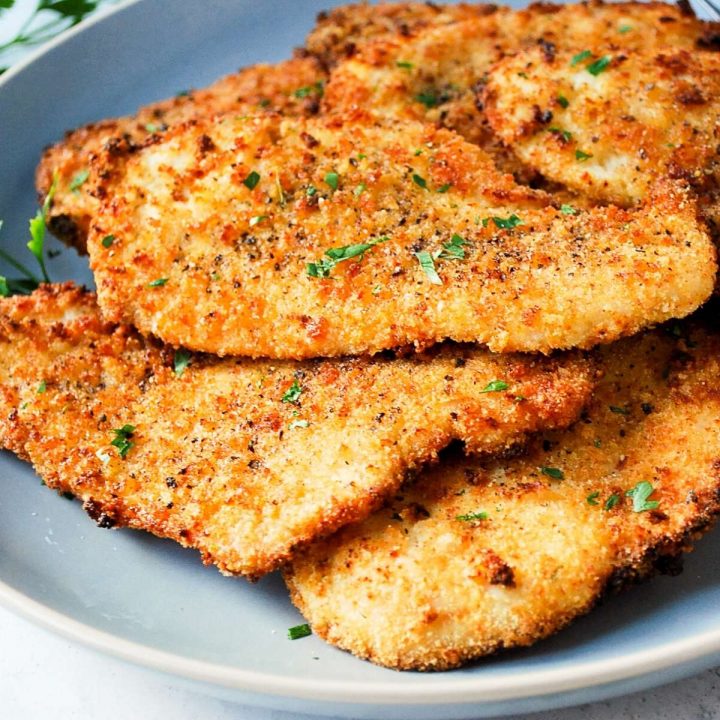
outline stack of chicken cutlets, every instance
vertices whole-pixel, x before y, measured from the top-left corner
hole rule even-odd
[[[256,578],[281,568],[294,602],[320,637],[363,658],[397,669],[441,670],[548,636],[589,610],[606,591],[669,569],[720,513],[720,333],[706,306],[714,292],[720,217],[720,25],[699,21],[685,8],[663,3],[535,5],[519,11],[491,5],[413,3],[345,6],[321,15],[302,50],[285,63],[248,67],[207,87],[78,129],[44,152],[36,180],[50,229],[90,258],[98,294],[65,282],[1,300],[0,433],[3,446],[31,463],[49,487],[76,496],[99,525],[139,528],[196,549],[225,574]]]

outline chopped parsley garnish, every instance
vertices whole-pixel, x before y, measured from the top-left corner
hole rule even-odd
[[[488,516],[487,512],[481,511],[477,512],[474,512],[455,516],[457,520],[465,522],[476,521],[482,521],[487,520]]]
[[[412,175],[413,182],[417,185],[423,189],[427,190],[427,183],[425,179],[421,176],[416,173]]]
[[[317,194],[317,188],[312,185],[311,185],[307,187],[306,192],[306,196],[311,197],[312,197]]]
[[[101,243],[105,248],[110,248],[114,242],[115,240],[115,236],[111,234],[109,234],[102,238]]]
[[[294,420],[289,426],[290,429],[301,428],[306,428],[309,426],[309,422],[306,420]]]
[[[337,190],[339,182],[339,175],[335,172],[330,172],[325,175],[324,181],[333,191]]]
[[[303,391],[303,389],[300,385],[297,379],[295,379],[292,384],[282,397],[281,401],[284,403],[293,404],[298,404],[301,395]]]
[[[318,81],[312,85],[304,86],[297,89],[292,93],[295,97],[300,99],[305,98],[313,94],[322,97],[324,90],[324,85],[322,81]]]
[[[353,192],[353,194],[357,197],[359,197],[366,189],[366,185],[363,181],[356,186],[356,187]]]
[[[86,168],[76,174],[72,179],[69,188],[72,192],[77,193],[82,185],[86,182],[89,176],[89,172]]]
[[[590,58],[593,56],[591,50],[584,50],[576,55],[572,58],[570,63],[571,67],[575,67],[577,65],[581,63],[585,60]]]
[[[588,504],[595,506],[599,505],[598,498],[600,494],[600,491],[595,491],[593,492],[587,496],[586,500]]]
[[[47,384],[45,380],[43,380],[39,385],[37,390],[37,394],[41,394],[46,392],[47,388]]]
[[[420,93],[419,93],[414,97],[415,101],[420,103],[424,105],[427,109],[431,109],[437,107],[440,103],[440,99],[434,92],[430,91],[425,91]]]
[[[269,218],[268,217],[267,215],[258,215],[260,216],[255,216],[250,219],[249,223],[250,227],[252,227]]]
[[[130,439],[134,436],[135,428],[133,425],[125,424],[122,428],[112,430],[115,436],[115,437],[110,444],[118,449],[119,455],[123,460],[134,445],[134,444]]]
[[[608,68],[612,61],[612,58],[608,56],[603,56],[592,63],[587,67],[587,71],[594,76],[598,75]]]
[[[566,109],[569,107],[569,101],[566,97],[562,95],[558,95],[556,99],[558,104],[563,108]]]
[[[634,28],[630,25],[622,25],[618,27],[618,32],[622,34],[625,34],[633,29]]]
[[[593,157],[593,155],[585,152],[581,150],[577,149],[575,152],[575,159],[581,162]]]
[[[160,128],[159,126],[153,123],[147,123],[145,126],[145,130],[150,133],[157,133]]]
[[[397,61],[396,64],[397,67],[408,70],[412,70],[414,66],[414,64],[410,62],[404,61]]]
[[[332,270],[338,263],[357,257],[361,260],[365,253],[377,244],[383,243],[388,241],[390,237],[384,236],[370,239],[367,243],[363,243],[336,248],[331,248],[325,251],[325,257],[317,262],[312,262],[307,264],[306,271],[308,276],[318,278],[325,278],[329,277]]]
[[[657,509],[659,505],[659,501],[655,500],[649,500],[650,496],[654,493],[654,489],[651,483],[647,481],[641,481],[633,488],[626,492],[626,496],[631,497],[633,501],[633,511],[637,513]]]
[[[487,384],[485,388],[479,392],[484,393],[501,392],[506,390],[510,387],[508,383],[504,381],[500,380],[494,380]]]
[[[443,249],[439,256],[440,259],[457,260],[461,260],[465,259],[465,251],[464,246],[468,245],[467,241],[457,234],[453,234],[450,242],[443,244]]]
[[[548,128],[548,133],[549,132],[555,135],[559,135],[565,143],[572,141],[572,134],[570,131],[559,128],[555,126]]]
[[[451,187],[453,185],[450,183],[446,183],[437,188],[436,192],[442,194],[446,193]]]
[[[311,635],[312,631],[309,624],[305,623],[297,626],[292,627],[288,629],[288,638],[291,640],[295,640],[303,638]]]
[[[564,480],[565,478],[564,472],[561,469],[553,467],[542,466],[540,469],[541,473],[555,480]]]
[[[624,415],[629,415],[629,409],[619,406],[611,405],[610,404],[609,409],[612,413]]]
[[[508,218],[495,217],[485,218],[482,221],[483,227],[488,227],[490,220],[494,223],[498,229],[512,229],[523,224],[523,222],[520,217],[515,214],[511,214]]]
[[[565,215],[575,215],[578,213],[577,209],[572,206],[568,204],[562,204],[560,208],[561,213]]]
[[[608,498],[604,503],[603,508],[608,511],[614,508],[620,501],[620,496],[616,494],[611,494]]]
[[[148,282],[148,287],[159,287],[163,286],[168,282],[169,278],[159,278],[155,280],[154,280],[149,283]]]
[[[257,185],[260,179],[259,173],[255,171],[251,171],[246,177],[243,181],[243,183],[248,189],[253,190]]]
[[[181,377],[186,369],[190,365],[191,359],[191,355],[186,349],[179,349],[175,351],[173,362],[173,369],[175,374],[179,377]]]
[[[419,263],[421,268],[432,284],[438,285],[442,285],[442,280],[437,273],[433,256],[428,251],[420,251],[415,253],[415,255]]]

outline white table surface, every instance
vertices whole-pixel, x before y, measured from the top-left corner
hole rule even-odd
[[[101,655],[44,631],[0,608],[0,720],[125,720],[130,717],[146,720],[313,720],[309,717],[236,705],[188,691],[181,684]],[[720,720],[720,667],[689,679],[645,693],[641,693],[611,701],[529,716],[535,720]],[[32,0],[18,0],[12,15],[12,25],[17,26],[36,3]],[[12,29],[7,21],[0,35],[8,36]],[[12,52],[11,61],[19,60],[24,52]]]

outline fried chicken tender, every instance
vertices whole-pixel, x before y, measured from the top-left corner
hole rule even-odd
[[[605,592],[660,572],[678,569],[677,559],[714,522],[720,508],[720,334],[701,325],[687,324],[648,333],[605,348],[600,357],[604,375],[582,420],[569,430],[544,434],[534,441],[527,455],[509,460],[448,460],[422,474],[414,485],[403,488],[385,509],[300,553],[285,575],[293,599],[319,636],[363,658],[397,669],[442,670],[505,648],[529,645],[551,634],[592,608]]]
[[[142,107],[135,115],[99,121],[67,133],[64,139],[46,150],[36,171],[36,187],[42,202],[51,187],[53,178],[57,174],[57,185],[48,218],[51,231],[67,243],[84,253],[90,219],[97,209],[97,200],[89,193],[85,183],[79,183],[88,171],[90,159],[114,138],[123,138],[128,142],[137,144],[156,134],[164,132],[170,125],[196,117],[209,117],[219,112],[232,111],[246,113],[280,112],[287,115],[311,115],[317,112],[326,74],[312,57],[301,57],[274,65],[262,64],[253,66],[222,78],[206,88],[182,93],[172,98]]]
[[[102,311],[110,320],[125,322],[172,345],[224,355],[297,358],[369,353],[410,344],[422,346],[445,339],[485,343],[494,351],[536,351],[589,346],[632,333],[649,324],[690,313],[711,294],[716,268],[713,244],[697,221],[695,206],[683,190],[669,183],[659,188],[646,207],[633,213],[613,207],[568,213],[550,206],[548,195],[515,185],[511,176],[497,173],[488,155],[453,133],[423,124],[327,119],[240,118],[234,115],[211,122],[196,122],[170,130],[139,151],[114,149],[97,163],[95,191],[103,200],[88,241]]]
[[[540,48],[531,48],[502,61],[491,71],[484,95],[485,111],[495,132],[525,162],[538,169],[544,175],[590,197],[628,206],[644,198],[655,178],[664,174],[690,182],[704,198],[701,206],[712,215],[717,213],[713,196],[720,180],[720,159],[717,152],[720,141],[720,53],[656,48],[627,50],[621,45],[624,35],[612,46],[578,47],[549,56]]]
[[[143,529],[199,550],[206,563],[215,563],[221,571],[258,577],[287,560],[297,545],[367,515],[398,488],[405,474],[432,460],[452,439],[462,439],[473,453],[495,453],[524,440],[529,432],[570,424],[589,398],[595,375],[592,363],[577,356],[546,358],[492,355],[477,348],[447,346],[430,355],[393,360],[348,359],[302,363],[229,360],[175,353],[141,337],[131,328],[102,322],[93,295],[68,285],[42,287],[31,296],[0,300],[0,442],[29,460],[49,487],[78,496],[91,516],[104,526],[122,525]]]
[[[667,46],[690,49],[719,43],[720,32],[717,27],[684,14],[674,6],[658,3],[593,3],[574,5],[535,4],[520,12],[500,7],[495,12],[461,22],[430,27],[408,37],[390,36],[362,45],[356,53],[332,72],[323,100],[323,111],[344,113],[354,108],[371,108],[382,116],[431,121],[452,129],[490,152],[501,169],[514,173],[519,180],[526,183],[534,179],[533,169],[503,148],[487,121],[480,99],[486,72],[505,55],[527,46],[538,46],[540,52],[551,58],[557,49],[622,41],[626,48]]]

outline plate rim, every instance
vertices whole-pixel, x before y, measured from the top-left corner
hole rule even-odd
[[[720,655],[720,627],[709,633],[700,633],[622,656],[580,663],[551,670],[529,669],[485,677],[478,675],[435,681],[430,685],[394,685],[390,682],[354,680],[321,680],[289,677],[196,659],[126,639],[77,620],[25,594],[0,578],[0,606],[54,633],[97,651],[138,666],[194,681],[220,687],[271,696],[366,706],[389,705],[458,705],[472,703],[479,705],[543,697],[602,687],[706,661],[706,667],[711,667]],[[122,0],[115,5],[100,8],[95,15],[68,29],[30,53],[0,76],[0,90],[55,48],[129,8],[149,0]],[[663,683],[660,677],[654,685]]]

